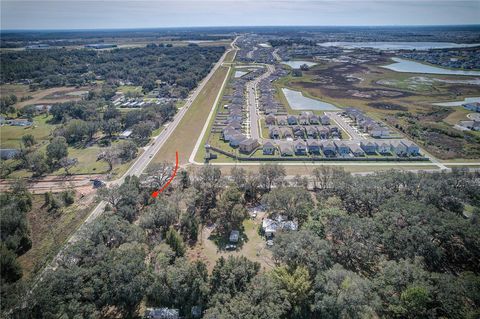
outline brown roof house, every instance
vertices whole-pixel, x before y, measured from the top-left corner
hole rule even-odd
[[[259,145],[258,141],[257,140],[252,138],[249,138],[244,140],[239,143],[239,151],[243,153],[248,154],[252,153]]]
[[[277,149],[275,145],[272,142],[268,141],[263,144],[263,154],[266,155],[275,155],[276,149]]]

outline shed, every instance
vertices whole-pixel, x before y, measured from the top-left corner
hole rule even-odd
[[[239,240],[240,232],[237,230],[232,230],[229,237],[229,241],[232,243],[237,243]]]

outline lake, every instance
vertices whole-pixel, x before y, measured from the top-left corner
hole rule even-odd
[[[282,88],[282,92],[283,92],[290,106],[294,110],[307,110],[330,111],[336,111],[340,109],[332,104],[314,99],[306,97],[301,92],[292,90],[286,88]]]
[[[480,71],[473,71],[455,70],[442,68],[429,65],[413,61],[403,59],[399,58],[393,58],[391,59],[397,63],[395,63],[388,65],[382,67],[398,72],[407,73],[417,73],[432,74],[455,75],[480,76]]]
[[[241,77],[246,74],[250,72],[242,71],[235,71],[234,76],[234,78],[238,78]]]
[[[480,103],[480,97],[468,97],[470,98],[466,98],[462,101],[445,102],[439,103],[434,103],[434,105],[440,106],[451,107],[460,106],[467,103],[471,103],[478,102]]]
[[[473,47],[480,46],[480,44],[463,44],[444,42],[325,42],[323,43],[318,43],[318,45],[326,47],[339,47],[347,49],[368,48],[383,50],[426,50],[433,49],[454,48],[458,48]]]
[[[298,69],[302,66],[301,65],[305,64],[310,67],[316,65],[317,63],[306,61],[286,61],[281,63],[289,66],[294,69]]]

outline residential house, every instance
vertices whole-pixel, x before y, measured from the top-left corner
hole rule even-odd
[[[308,152],[311,154],[320,154],[321,149],[321,145],[320,142],[314,139],[307,139],[306,143],[307,143]]]
[[[123,131],[119,136],[119,139],[127,139],[131,137],[132,131],[133,130],[127,130]]]
[[[376,144],[378,153],[385,155],[391,153],[391,143],[389,142],[383,141],[385,142],[377,142]]]
[[[312,114],[309,119],[310,124],[315,125],[320,123],[320,120],[318,115],[314,114]]]
[[[303,125],[308,125],[309,123],[309,117],[307,113],[306,112],[302,112],[298,118],[298,124]]]
[[[307,138],[311,138],[312,139],[317,138],[318,134],[318,133],[317,129],[313,126],[309,126],[307,127],[306,128],[306,132]]]
[[[294,136],[298,138],[302,138],[302,140],[305,136],[305,131],[304,127],[303,127],[299,125],[294,125],[292,128]]]
[[[271,114],[269,114],[265,117],[265,121],[266,125],[275,125],[275,121],[276,119],[275,115]]]
[[[180,318],[178,309],[166,308],[147,308],[145,312],[145,313],[144,317],[148,319],[178,319]]]
[[[306,155],[307,153],[307,146],[305,142],[301,139],[296,139],[293,144],[294,146],[294,150],[296,155]]]
[[[288,115],[287,118],[288,125],[296,125],[298,123],[298,119],[297,116],[293,115]]]
[[[330,135],[330,131],[328,127],[319,127],[318,129],[317,127],[318,134],[318,138],[323,139],[328,139],[329,135]]]
[[[326,115],[322,115],[320,118],[320,123],[323,125],[330,125],[330,118]]]
[[[226,126],[222,131],[222,136],[224,141],[230,141],[230,140],[232,136],[233,135],[240,133],[232,127],[230,126]]]
[[[31,126],[33,123],[27,119],[23,119],[19,118],[21,119],[15,119],[7,121],[11,126]]]
[[[331,141],[324,141],[322,144],[322,150],[325,156],[328,157],[335,157],[336,155],[336,148],[335,144]]]
[[[407,156],[407,147],[403,142],[402,140],[392,140],[391,143],[391,153],[396,155],[399,156]]]
[[[369,132],[372,137],[377,138],[386,138],[390,136],[390,131],[388,127],[377,125],[375,125],[369,129]]]
[[[336,141],[334,142],[336,149],[336,150],[340,156],[344,157],[349,155],[350,153],[350,147],[345,143],[340,141]]]
[[[233,147],[238,147],[242,141],[246,139],[246,137],[242,134],[237,132],[237,133],[230,136],[229,145]]]
[[[377,145],[375,142],[366,140],[368,141],[363,141],[360,143],[360,147],[362,148],[365,153],[370,154],[375,154],[377,150]]]
[[[287,120],[287,116],[281,115],[279,116],[277,116],[276,121],[277,119],[277,124],[281,126],[284,126],[289,124]]]
[[[408,140],[403,140],[402,142],[407,148],[407,155],[410,156],[419,156],[420,154],[420,148],[414,143]]]
[[[281,138],[281,131],[279,127],[273,126],[269,128],[269,134],[270,138],[274,139],[278,139]]]
[[[276,232],[279,231],[294,231],[298,230],[298,224],[296,221],[292,221],[286,220],[287,219],[280,215],[273,219],[268,218],[264,218],[262,221],[262,230],[266,237],[269,238],[273,237]]]
[[[271,114],[275,114],[277,113],[277,109],[274,107],[266,107],[264,112],[266,112],[264,113],[268,115]]]
[[[293,138],[293,136],[292,129],[289,127],[282,127],[280,128],[281,134],[281,136],[286,139]]]
[[[275,155],[276,149],[276,147],[272,142],[268,141],[263,144],[263,154],[266,155]]]
[[[252,138],[247,138],[249,139],[245,139],[239,143],[239,151],[243,153],[249,154],[253,152],[259,145],[258,141],[257,140]]]
[[[290,141],[285,141],[278,144],[280,151],[281,156],[293,156],[294,152],[293,147],[293,143]]]
[[[232,230],[230,234],[229,239],[230,243],[237,243],[239,241],[240,233],[238,230]]]
[[[365,156],[365,153],[358,143],[354,142],[353,142],[346,143],[350,149],[350,150],[355,157],[360,157]]]

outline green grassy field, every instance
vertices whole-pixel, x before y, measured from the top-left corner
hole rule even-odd
[[[34,125],[30,127],[7,126],[7,125],[0,127],[1,144],[0,148],[19,148],[21,144],[21,136],[28,134],[32,134],[35,138],[37,142],[36,148],[40,151],[45,151],[46,146],[52,136],[51,133],[58,125],[54,125],[47,123],[51,116],[45,117],[43,114],[34,118]],[[103,174],[108,173],[108,164],[102,161],[96,161],[97,155],[101,151],[101,147],[95,145],[85,148],[68,147],[68,157],[78,159],[78,164],[69,171],[73,174]],[[124,173],[131,162],[115,165],[111,173],[114,176],[118,176]],[[24,170],[18,170],[9,175],[10,178],[23,177],[28,177],[32,174]],[[63,168],[50,173],[54,175],[60,175],[65,173]],[[140,148],[139,153],[143,152]],[[112,144],[119,143],[117,141]]]
[[[211,129],[215,120],[215,114],[220,110],[225,112],[225,103],[220,98],[218,103],[215,107],[214,115],[208,124],[207,130],[202,140],[201,145],[195,157],[195,161],[199,162],[203,162],[205,157],[205,148],[203,147],[208,141],[210,144],[228,152],[233,152],[234,150],[227,144],[220,140],[220,134],[216,133],[211,133]],[[222,96],[228,92],[232,90],[226,85],[221,93]],[[227,83],[234,74],[234,69],[231,68],[228,75],[229,79],[228,78]],[[231,158],[221,155],[227,160],[232,160]]]
[[[197,139],[201,132],[213,104],[228,71],[228,67],[219,67],[192,104],[180,123],[162,148],[160,152],[157,153],[152,162],[161,162],[166,161],[173,162],[175,159],[175,152],[178,151],[179,155],[179,162],[183,164],[187,163],[190,155],[196,143]]]
[[[142,94],[142,88],[141,86],[137,86],[123,85],[124,86],[119,86],[117,89],[117,91],[119,91],[125,94],[128,93]]]
[[[255,220],[247,219],[243,222],[242,242],[238,246],[237,251],[230,251],[220,250],[216,243],[212,240],[213,238],[207,235],[211,233],[206,229],[204,229],[200,240],[187,253],[190,260],[202,260],[207,265],[207,269],[211,272],[217,260],[222,256],[226,258],[228,256],[245,256],[250,260],[260,263],[262,271],[270,269],[274,266],[271,250],[267,249],[264,238],[261,237],[258,232],[261,222],[260,213]]]
[[[46,117],[43,115],[34,117],[34,125],[27,127],[13,126],[5,125],[0,127],[0,132],[1,148],[20,148],[21,139],[23,135],[31,134],[35,137],[36,141],[40,143],[46,141],[48,141],[51,136],[51,132],[58,126],[47,123],[47,121],[51,119],[51,116]]]

